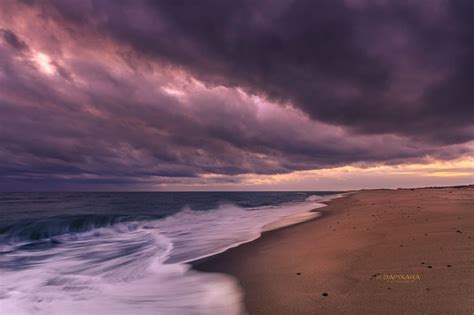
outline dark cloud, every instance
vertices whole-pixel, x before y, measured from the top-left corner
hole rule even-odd
[[[157,183],[175,183],[191,178],[203,183],[236,182],[239,174],[278,174],[358,163],[369,165],[375,163],[395,164],[422,161],[426,158],[451,159],[468,155],[470,148],[465,142],[472,140],[472,59],[470,6],[463,1],[402,2],[326,1],[141,1],[119,2],[97,1],[32,1],[25,4],[5,1],[3,17],[12,27],[0,30],[0,154],[0,191],[33,185],[56,189],[73,184],[77,187],[122,188],[145,188]],[[222,176],[208,179],[209,174]]]
[[[0,29],[0,38],[6,43],[10,46],[19,51],[28,50],[28,47],[25,42],[19,39],[16,35],[16,34],[11,31],[7,29]]]
[[[242,87],[251,92],[261,94],[280,102],[290,102],[310,115],[313,119],[350,128],[357,132],[374,134],[395,133],[441,143],[461,143],[472,139],[473,95],[471,88],[473,68],[473,6],[469,0],[449,1],[347,1],[322,0],[318,1],[195,1],[145,1],[123,2],[119,5],[104,1],[75,6],[66,1],[59,1],[54,5],[63,19],[90,27],[155,58],[185,68],[211,84]]]

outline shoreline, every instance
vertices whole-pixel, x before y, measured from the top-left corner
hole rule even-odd
[[[184,263],[191,265],[192,269],[199,271],[199,266],[205,263],[206,261],[211,260],[218,256],[235,249],[241,246],[257,241],[262,238],[265,234],[292,227],[298,225],[310,222],[315,220],[319,220],[326,216],[331,215],[331,213],[323,209],[327,208],[329,203],[334,200],[343,198],[349,195],[354,192],[345,192],[343,193],[336,193],[341,196],[332,198],[326,201],[317,202],[323,205],[317,208],[312,209],[299,213],[294,214],[280,219],[276,221],[272,222],[261,227],[262,229],[258,238],[251,240],[245,241],[231,245],[222,251],[189,261],[183,262]],[[293,223],[285,225],[278,226],[273,228],[266,228],[268,227],[277,224],[282,221],[286,218],[291,218],[303,214],[309,214],[311,213],[317,213],[317,215],[311,218],[305,219],[298,222]]]
[[[262,232],[260,238],[191,264],[193,269],[205,272],[218,272],[235,276],[244,292],[244,305],[250,314],[295,313],[381,313],[395,314],[417,312],[471,314],[474,310],[472,297],[474,278],[472,257],[473,211],[473,187],[428,188],[389,190],[363,190],[326,202],[326,206],[315,210],[322,215],[311,220],[273,230]]]

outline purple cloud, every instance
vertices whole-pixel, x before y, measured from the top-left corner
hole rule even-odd
[[[2,161],[0,189],[7,190],[41,186],[47,189],[67,189],[93,185],[105,189],[117,186],[147,188],[149,184],[189,178],[205,178],[205,174],[221,174],[226,182],[239,179],[232,176],[240,174],[278,174],[355,164],[393,164],[422,161],[426,158],[451,159],[472,154],[472,94],[469,87],[472,70],[472,48],[467,43],[472,27],[464,1],[434,1],[427,4],[329,1],[225,2],[200,2],[198,8],[193,2],[139,1],[117,3],[105,1],[12,2],[2,2],[0,32],[0,157]]]

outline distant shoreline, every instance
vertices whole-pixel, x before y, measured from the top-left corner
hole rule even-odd
[[[335,314],[342,313],[381,313],[396,314],[408,312],[472,314],[474,304],[472,300],[474,277],[472,237],[474,233],[474,185],[465,185],[453,187],[444,187],[368,190],[357,191],[345,197],[329,201],[327,207],[317,209],[322,215],[306,222],[262,233],[261,238],[192,264],[195,270],[226,273],[236,277],[245,291],[245,305],[250,314],[303,313]]]
[[[367,188],[339,191],[341,190],[154,190],[95,190],[91,191],[87,190],[42,190],[20,191],[0,191],[0,193],[21,193],[19,194],[28,193],[232,193],[255,192],[267,193],[270,192],[308,192],[339,193],[347,193],[372,190],[403,190],[426,189],[438,189],[461,188],[470,188],[474,187],[474,184],[464,184],[466,185],[443,186],[432,186],[408,187],[386,188]]]

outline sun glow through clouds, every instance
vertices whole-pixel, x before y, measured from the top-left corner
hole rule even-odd
[[[38,52],[36,52],[33,58],[39,67],[41,71],[49,75],[53,75],[55,72],[55,67],[51,64],[51,60],[50,57],[45,54]]]

